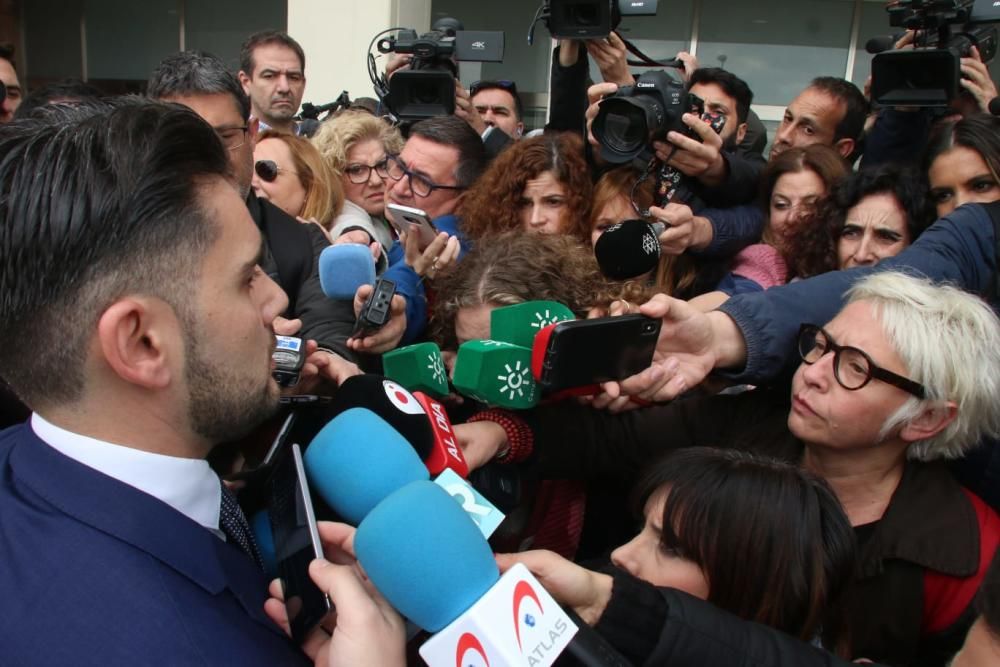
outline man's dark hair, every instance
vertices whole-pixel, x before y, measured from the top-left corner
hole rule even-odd
[[[16,70],[14,59],[15,49],[13,45],[8,43],[2,43],[0,46],[0,58],[8,61],[11,65]]]
[[[514,109],[517,121],[523,121],[524,115],[523,103],[517,90],[516,85],[513,81],[489,80],[483,80],[474,83],[470,90],[470,97],[473,97],[482,91],[494,89],[501,90],[510,94],[514,101]]]
[[[304,74],[306,64],[304,51],[298,42],[283,31],[267,30],[252,34],[242,45],[240,55],[240,69],[248,76],[252,78],[255,65],[253,54],[256,48],[267,45],[276,44],[284,46],[295,52],[300,62],[300,66]]]
[[[455,176],[458,186],[469,187],[476,181],[487,165],[487,155],[482,139],[465,121],[454,116],[442,116],[427,119],[416,123],[411,127],[409,137],[417,136],[439,144],[456,148],[459,154],[459,161],[455,171]]]
[[[735,100],[737,119],[740,124],[745,123],[748,117],[753,98],[753,94],[747,83],[729,71],[719,68],[709,67],[707,68],[700,68],[694,71],[688,83],[688,88],[696,84],[716,84],[722,89],[724,93]]]
[[[842,78],[825,76],[815,78],[810,82],[809,87],[823,92],[844,103],[845,107],[844,117],[836,127],[834,135],[834,142],[846,138],[854,140],[858,147],[862,137],[865,123],[870,107],[861,90],[852,83]]]
[[[160,99],[195,95],[228,94],[233,96],[242,118],[249,119],[251,110],[250,101],[235,75],[228,71],[221,59],[211,54],[200,51],[185,51],[168,56],[157,65],[148,80],[146,94],[153,99]]]
[[[223,146],[211,127],[186,107],[128,97],[115,103],[77,106],[51,105],[37,116],[0,126],[0,269],[0,367],[8,384],[33,409],[78,401],[84,389],[88,348],[100,315],[114,301],[126,295],[150,295],[167,301],[184,321],[190,321],[190,307],[203,258],[220,232],[216,224],[206,217],[199,194],[208,177],[227,178],[229,163]]]
[[[26,118],[37,108],[55,101],[68,104],[97,103],[104,95],[103,91],[95,86],[77,79],[65,79],[60,81],[49,83],[35,89],[23,99],[14,114],[14,119]]]

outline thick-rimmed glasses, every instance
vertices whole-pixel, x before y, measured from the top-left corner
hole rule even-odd
[[[817,325],[803,324],[800,329],[798,344],[799,353],[803,362],[810,365],[815,363],[828,353],[834,353],[833,364],[834,376],[841,386],[849,390],[858,390],[866,385],[874,378],[895,386],[921,399],[925,398],[926,390],[922,385],[910,379],[882,368],[875,364],[869,355],[858,348],[836,344],[827,332]]]
[[[387,165],[389,158],[387,157],[373,165],[357,164],[351,164],[346,167],[344,171],[351,183],[360,184],[368,182],[371,176],[371,172],[375,171],[380,177],[384,178],[388,177]]]
[[[234,150],[241,147],[245,144],[247,136],[248,126],[243,126],[214,128],[224,146],[228,150]]]
[[[400,181],[405,175],[409,180],[409,186],[415,196],[420,197],[427,197],[431,195],[433,191],[441,189],[447,190],[461,191],[467,189],[461,186],[440,185],[435,183],[428,178],[420,174],[410,171],[400,160],[398,156],[389,156],[387,159],[387,166],[386,173],[393,181]]]

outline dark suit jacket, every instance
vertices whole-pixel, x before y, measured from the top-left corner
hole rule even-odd
[[[26,424],[0,432],[0,613],[0,663],[12,665],[290,665],[308,664],[304,655],[263,613],[267,582],[262,572],[238,549],[159,500],[70,459],[41,441]]]

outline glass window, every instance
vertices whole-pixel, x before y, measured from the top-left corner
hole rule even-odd
[[[179,49],[179,13],[177,0],[145,0],[139,3],[132,0],[88,0],[85,7],[87,64],[88,76],[92,79],[145,81],[152,70],[165,55],[175,52]]]
[[[268,29],[283,29],[287,24],[287,2],[283,0],[256,0],[252,3],[245,0],[214,0],[210,2],[186,2],[185,7],[185,48],[189,50],[202,50],[212,53],[222,59],[234,72],[238,71],[240,49],[247,37],[255,32]],[[313,54],[313,60],[307,60],[307,77],[309,66],[322,67],[321,54]]]
[[[889,17],[884,3],[862,2],[860,24],[856,48],[854,69],[851,79],[858,87],[863,89],[866,80],[870,74],[873,55],[868,53],[865,48],[868,40],[877,37],[887,37],[901,29],[889,27]]]
[[[82,9],[82,0],[69,1],[57,0],[34,0],[23,4],[23,24],[25,51],[24,62],[28,65],[30,78],[26,81],[21,76],[21,83],[30,87],[35,80],[61,79],[69,77],[80,78],[83,73],[80,21]]]
[[[815,77],[825,75],[843,77],[846,69],[854,3],[817,0],[755,0],[751,2],[733,2],[729,0],[702,0],[698,49],[699,63],[704,66],[723,66],[747,81],[754,93],[754,104],[785,106]]]
[[[672,0],[669,4],[664,2],[659,3],[657,16],[633,16],[623,18],[618,32],[646,55],[655,60],[661,61],[673,59],[679,51],[690,50],[690,42],[694,0]],[[591,60],[591,77],[593,81],[601,81],[602,77],[595,63]],[[634,74],[640,74],[651,69],[643,67],[629,67]],[[629,59],[635,59],[632,55],[628,54]]]

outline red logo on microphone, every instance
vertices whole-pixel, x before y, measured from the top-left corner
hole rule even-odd
[[[481,656],[486,667],[489,667],[490,663],[483,647],[479,639],[470,633],[464,633],[459,639],[456,650],[456,667],[463,667],[463,659],[467,651],[473,651]]]
[[[542,612],[543,610],[538,596],[530,584],[526,580],[521,580],[515,586],[513,596],[513,617],[516,636],[518,643],[519,650],[523,651],[522,643],[520,635],[521,621],[520,608],[521,604],[525,598],[531,598]],[[526,615],[525,622],[529,625],[533,626],[536,622],[530,615]]]

